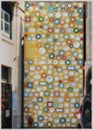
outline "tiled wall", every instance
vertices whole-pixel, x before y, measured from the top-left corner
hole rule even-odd
[[[76,127],[77,121],[77,117],[78,109],[80,106],[80,98],[83,94],[83,62],[84,30],[83,26],[84,10],[84,2],[25,2],[25,27],[24,38],[25,36],[24,45],[24,52],[25,50],[24,57],[24,127],[32,127],[36,128],[41,127],[61,128],[65,127],[69,128]]]

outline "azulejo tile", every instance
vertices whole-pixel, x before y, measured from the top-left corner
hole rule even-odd
[[[65,121],[65,118],[61,118],[60,121],[62,123],[66,122]]]
[[[26,2],[25,5],[26,8],[29,8],[30,7],[30,3],[28,2]]]
[[[31,82],[30,81],[27,85],[28,88],[33,88],[33,83]]]
[[[42,102],[43,100],[43,98],[42,97],[38,97],[37,101],[38,99],[38,102]]]
[[[52,59],[54,58],[54,54],[50,53],[52,54],[49,54],[49,58]]]
[[[63,112],[63,108],[56,108],[56,112],[60,112],[59,113]]]
[[[59,86],[60,88],[64,88],[64,84],[62,83],[60,83]]]
[[[36,39],[40,39],[41,37],[41,35],[40,34],[36,34]]]
[[[44,94],[45,96],[49,96],[50,94],[50,92],[49,91],[45,91]]]
[[[53,77],[51,76],[47,76],[46,80],[49,84],[50,83],[53,81]]]
[[[34,128],[38,128],[39,126],[38,122],[34,122],[33,124]]]
[[[47,106],[50,108],[51,107],[53,107],[53,102],[47,102]]]
[[[46,106],[44,109],[44,112],[48,112],[49,110]]]

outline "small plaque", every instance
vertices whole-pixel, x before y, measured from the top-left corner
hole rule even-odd
[[[54,94],[54,96],[60,96],[60,92],[59,91],[55,91]]]
[[[49,107],[53,107],[53,102],[48,102],[47,105]]]
[[[46,86],[48,84],[44,81],[42,81],[38,83],[42,86]]]
[[[56,112],[63,112],[63,108],[58,108],[57,107]]]

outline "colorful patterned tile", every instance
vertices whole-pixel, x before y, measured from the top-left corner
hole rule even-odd
[[[80,98],[79,96],[82,96],[83,92],[83,48],[84,27],[83,29],[84,20],[83,16],[84,10],[84,2],[63,2],[59,1],[49,2],[38,2],[40,1],[35,2],[27,1],[25,4],[25,23],[24,42],[24,46],[25,50],[24,55],[24,109],[24,123],[24,127],[28,127],[28,121],[26,117],[32,112],[31,116],[33,117],[33,128],[72,128],[76,127],[77,121],[75,114],[77,110],[80,106],[79,102]]]

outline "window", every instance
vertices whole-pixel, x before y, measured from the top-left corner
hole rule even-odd
[[[3,83],[11,83],[11,68],[4,66],[2,66],[2,70],[1,77]]]
[[[1,12],[1,30],[3,34],[9,38],[10,38],[10,14],[6,12],[6,11],[2,9]]]
[[[1,27],[2,35],[6,36],[7,38],[12,39],[12,24],[13,16],[14,6],[14,2],[6,2],[2,1],[1,4],[1,10],[2,8],[1,13]]]

